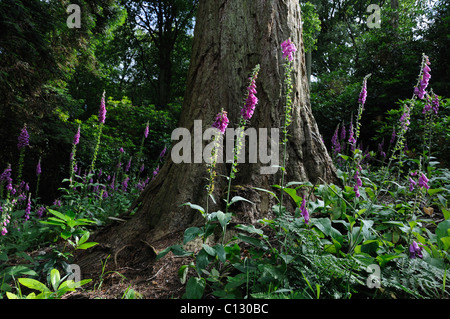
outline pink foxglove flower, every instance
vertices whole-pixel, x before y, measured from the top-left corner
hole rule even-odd
[[[149,133],[149,124],[148,121],[145,129],[144,132],[144,137],[147,138]]]
[[[415,182],[410,176],[409,178],[409,183],[410,181],[409,187],[409,191],[413,191],[415,186],[416,184],[417,186],[417,182]]]
[[[223,134],[225,134],[226,129],[229,123],[229,120],[227,116],[227,112],[222,109],[222,111],[217,114],[215,121],[212,125],[212,127],[216,128]]]
[[[293,59],[293,52],[294,54],[297,50],[294,44],[294,42],[293,44],[289,38],[288,40],[284,41],[281,45],[283,56],[284,59],[288,58],[287,59],[290,61],[294,60]]]
[[[74,138],[73,145],[77,145],[79,143],[80,137],[80,126],[79,124],[76,134],[75,133]]]
[[[41,160],[40,158],[36,167],[36,176],[39,176],[41,173],[42,172],[41,167]]]
[[[105,96],[105,91],[104,91],[101,99],[101,103],[100,105],[98,118],[99,122],[103,124],[105,123],[106,113]]]
[[[308,224],[309,222],[309,214],[306,208],[306,201],[304,197],[303,198],[300,210],[301,210],[301,214],[305,220],[305,223]]]
[[[422,66],[422,70],[419,83],[414,89],[414,94],[418,96],[421,100],[425,97],[426,91],[427,85],[428,87],[429,80],[431,77],[430,72],[431,70],[429,66],[430,64],[428,57],[428,56],[424,55],[424,58]]]
[[[431,188],[430,187],[428,184],[429,179],[422,173],[420,177],[419,178],[418,184],[421,188],[423,187],[427,189]]]
[[[433,110],[436,115],[438,114],[439,106],[439,97],[436,95],[434,95],[434,99],[432,101],[432,105],[433,103],[432,108]]]
[[[422,258],[423,258],[422,252],[423,248],[418,245],[417,242],[413,241],[409,248],[410,254],[410,258],[415,259],[417,254],[417,257]]]
[[[362,89],[359,96],[358,102],[363,105],[365,104],[367,96],[367,79],[365,78],[364,80]]]
[[[29,146],[29,135],[27,131],[27,127],[26,124],[25,124],[21,131],[21,132],[18,138],[18,142],[17,146],[19,150],[27,146]]]
[[[256,88],[256,81],[260,67],[258,64],[253,71],[252,75],[249,79],[250,83],[247,89],[248,93],[245,103],[245,104],[241,110],[241,116],[242,116],[244,120],[250,120],[253,115],[256,105],[258,102],[258,98],[254,95],[257,93]]]

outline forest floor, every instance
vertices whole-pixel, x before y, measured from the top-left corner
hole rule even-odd
[[[82,267],[82,279],[93,279],[90,283],[75,291],[64,296],[63,299],[122,299],[127,289],[132,289],[137,293],[139,298],[146,299],[162,299],[181,298],[184,292],[184,285],[182,285],[178,276],[178,269],[183,265],[190,263],[190,257],[182,257],[174,256],[171,252],[164,257],[155,261],[155,256],[152,252],[145,255],[140,254],[139,258],[139,262],[124,262],[117,256],[111,256],[107,259],[98,261],[98,268],[93,264],[90,268]],[[182,234],[172,234],[156,242],[152,243],[153,248],[155,252],[159,252],[171,245],[180,243],[182,240]],[[133,252],[130,250],[123,253],[129,259]],[[116,265],[117,260],[119,265]]]

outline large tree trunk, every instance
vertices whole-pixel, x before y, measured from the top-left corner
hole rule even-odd
[[[293,67],[293,121],[289,129],[287,172],[287,181],[303,181],[320,182],[319,178],[331,182],[337,182],[334,168],[322,140],[311,111],[303,45],[301,34],[300,8],[297,0],[254,0],[250,1],[232,0],[202,0],[199,4],[195,29],[195,35],[187,86],[179,127],[186,128],[193,132],[195,120],[202,120],[203,131],[211,125],[217,113],[223,108],[229,113],[230,126],[237,127],[249,76],[255,65],[260,64],[260,72],[256,83],[259,101],[249,126],[258,128],[273,128],[282,127],[284,115],[284,100],[283,96],[284,70],[280,44],[289,37],[299,49],[294,56]],[[189,202],[205,206],[206,194],[205,188],[207,173],[205,163],[174,163],[169,157],[155,179],[149,184],[135,204],[136,212],[126,223],[106,229],[96,240],[107,244],[111,249],[120,249],[126,245],[133,245],[144,242],[151,243],[173,232],[181,231],[201,220],[200,214],[188,207],[179,205]],[[280,184],[281,170],[274,174],[260,174],[260,168],[270,164],[264,164],[258,163],[239,164],[237,177],[233,182],[232,192],[252,200],[256,205],[244,204],[232,208],[237,221],[254,222],[260,217],[270,215],[273,202],[268,193],[253,191],[252,186],[270,189],[272,184]],[[218,176],[214,194],[218,204],[210,210],[221,208],[226,196],[226,179]],[[219,174],[229,175],[229,164],[218,164]],[[204,140],[203,145],[210,143]]]

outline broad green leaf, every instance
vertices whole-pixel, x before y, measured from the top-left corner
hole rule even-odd
[[[226,284],[225,289],[226,291],[231,289],[236,288],[246,283],[247,281],[247,274],[243,273],[242,273],[232,277],[230,276],[226,279],[228,279],[228,283]]]
[[[198,299],[202,298],[205,288],[206,284],[206,280],[203,278],[195,277],[191,277],[188,281],[186,286],[186,290],[185,297],[188,299]]]
[[[253,187],[251,188],[259,191],[262,191],[268,193],[273,196],[278,200],[278,198],[274,192],[261,188],[255,187]]]
[[[431,189],[431,188],[427,190],[427,193],[431,196],[432,196],[437,193],[444,191],[446,189],[441,188],[435,189]]]
[[[78,245],[82,245],[84,243],[89,239],[90,233],[87,231],[86,231],[79,240],[78,243]]]
[[[249,200],[244,198],[240,196],[234,196],[231,200],[229,204],[227,205],[232,205],[232,204],[237,202],[239,201],[243,201],[253,204],[255,204]]]
[[[196,269],[198,274],[200,275],[202,274],[202,270],[206,269],[210,262],[210,257],[209,255],[204,248],[200,250],[196,257]]]
[[[185,230],[184,235],[183,244],[186,244],[196,238],[202,235],[203,234],[203,230],[197,227],[190,227]]]
[[[331,237],[335,239],[342,244],[343,237],[341,233],[336,229],[332,227],[330,218],[319,218],[317,219],[313,219],[311,220],[313,225],[315,226],[320,230],[326,235]]]
[[[223,245],[221,244],[216,244],[218,245],[214,246],[215,250],[220,261],[224,263],[226,262],[226,253]]]
[[[384,255],[380,255],[376,257],[376,258],[382,268],[385,264],[390,261],[394,259],[404,257],[401,255],[390,254],[386,254]]]
[[[193,209],[200,211],[203,216],[205,213],[205,209],[202,207],[198,205],[190,203],[191,202],[188,202],[181,205],[182,206],[188,206],[192,208]]]
[[[59,218],[65,221],[67,221],[71,219],[67,216],[57,211],[50,209],[48,209],[49,212]]]
[[[449,220],[450,218],[450,210],[448,210],[444,208],[442,208],[443,216],[444,214],[444,219]]]
[[[290,263],[293,259],[294,261],[294,257],[290,255],[284,254],[283,254],[278,255],[282,258],[286,265]]]
[[[448,236],[446,237],[442,237],[439,239],[443,242],[444,246],[444,250],[447,251],[449,249],[450,245],[450,237]]]
[[[255,238],[243,235],[244,234],[238,234],[238,238],[243,241],[251,244],[257,247],[263,248],[263,249],[267,248],[262,240]]]
[[[156,260],[158,260],[166,255],[167,253],[172,252],[174,255],[179,256],[188,256],[192,255],[192,252],[189,252],[183,249],[181,245],[173,245],[168,247],[162,251],[157,255]]]
[[[16,295],[12,293],[8,292],[6,292],[6,295],[8,299],[18,299],[20,298]]]
[[[54,268],[54,269],[51,270],[50,277],[50,281],[52,285],[54,291],[56,291],[59,285],[60,281],[60,274],[58,270]]]
[[[76,249],[84,249],[82,250],[90,248],[98,244],[97,242],[86,242],[88,243],[84,243],[78,246]]]
[[[439,238],[441,238],[446,237],[450,235],[449,230],[450,232],[450,220],[447,220],[440,222],[437,227],[435,233],[438,237]]]
[[[284,188],[284,191],[288,194],[289,194],[291,198],[295,201],[296,205],[300,207],[301,204],[303,199],[302,197],[297,195],[297,191],[295,189],[289,188]]]
[[[232,215],[233,214],[229,213],[226,214],[221,211],[218,211],[216,216],[219,222],[223,229],[225,228],[231,219]]]
[[[18,280],[20,284],[31,289],[37,290],[43,292],[49,292],[50,290],[42,283],[34,279],[28,278],[19,278]]]
[[[311,213],[315,212],[317,208],[323,208],[325,207],[324,203],[325,202],[321,200],[317,200],[317,202],[309,202],[309,204],[311,208],[310,213]]]
[[[65,290],[66,291],[73,291],[73,290],[82,286],[92,281],[92,279],[86,279],[76,282],[72,281],[74,280],[68,280],[63,282],[58,288],[58,292]]]
[[[37,273],[33,270],[26,266],[22,265],[16,265],[18,266],[13,266],[4,270],[4,273],[7,274],[11,276],[17,277],[18,275],[22,275],[37,276]]]
[[[202,244],[203,249],[211,256],[215,257],[216,255],[216,250],[208,245],[206,244]]]
[[[238,225],[234,227],[247,232],[253,234],[263,235],[263,231],[260,229],[255,228],[255,226],[253,225]]]

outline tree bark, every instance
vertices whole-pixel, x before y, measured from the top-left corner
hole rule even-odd
[[[289,37],[299,50],[294,54],[293,89],[293,120],[289,128],[289,134],[286,181],[310,181],[317,184],[322,179],[329,182],[337,182],[335,170],[322,140],[311,110],[304,52],[301,33],[300,8],[297,0],[254,0],[250,1],[232,0],[201,0],[198,7],[192,56],[183,108],[178,127],[186,128],[192,133],[194,129],[194,120],[202,120],[202,131],[210,127],[216,115],[222,108],[228,112],[231,128],[239,124],[240,110],[243,105],[249,76],[255,65],[260,64],[260,71],[256,83],[259,102],[250,123],[251,128],[269,128],[282,128],[284,116],[284,99],[283,94],[284,70],[280,44]],[[127,222],[103,232],[96,240],[107,242],[107,246],[117,249],[127,244],[142,241],[151,243],[173,232],[181,231],[202,220],[200,213],[182,204],[189,202],[205,207],[207,175],[206,163],[175,163],[169,156],[156,178],[147,187],[131,208],[137,211]],[[233,182],[232,193],[253,201],[255,205],[245,203],[231,207],[235,220],[251,223],[262,217],[270,216],[273,200],[269,194],[251,189],[257,187],[274,190],[271,185],[280,184],[281,170],[274,174],[260,174],[260,167],[268,165],[259,163],[239,163],[237,177]],[[223,200],[226,196],[226,179],[218,175],[214,193],[217,203],[209,212],[219,209],[224,210]],[[229,175],[229,164],[217,164],[218,174]],[[282,159],[280,146],[280,164]],[[203,145],[210,143],[204,140]]]

